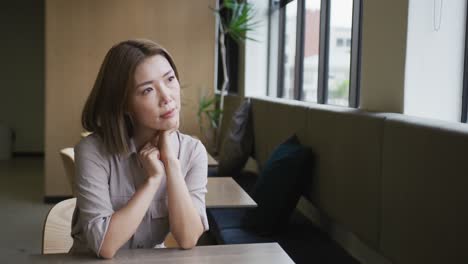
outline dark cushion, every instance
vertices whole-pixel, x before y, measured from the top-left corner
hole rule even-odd
[[[234,177],[238,175],[244,167],[248,159],[253,152],[254,144],[254,135],[253,130],[250,98],[246,98],[233,115],[228,132],[223,142],[219,159],[218,171],[218,175],[223,176],[230,176]]]
[[[245,170],[243,170],[243,171],[233,179],[250,195],[252,192],[258,178],[258,174],[254,172]]]
[[[314,158],[311,148],[302,146],[296,136],[294,135],[276,148],[271,155],[261,173],[252,192],[252,197],[258,205],[256,209],[248,212],[244,220],[248,226],[260,235],[270,235],[283,230],[287,225],[290,216],[303,192],[305,184],[309,184],[312,174]]]
[[[233,209],[231,208],[207,208],[207,215],[210,228],[210,232],[216,240],[218,244],[225,244],[224,240],[221,236],[221,230],[224,228],[239,228],[241,225],[241,219],[245,213],[244,209],[238,208]]]
[[[273,237],[268,237],[260,236],[254,232],[248,229],[240,228],[227,228],[229,229],[224,229],[220,231],[221,240],[220,242],[224,244],[236,244],[257,243],[261,243],[276,242],[276,241]]]
[[[246,212],[254,208],[207,208],[207,214],[210,226],[210,229],[216,230],[220,230],[228,228],[237,228],[246,227],[246,222],[242,221]]]
[[[216,167],[210,167],[209,165],[208,170],[208,177],[217,177],[219,175],[218,172],[218,168]]]
[[[218,243],[223,244],[263,243],[270,242],[278,242],[295,263],[342,263],[357,264],[359,262],[351,256],[339,245],[335,241],[331,240],[327,234],[318,228],[298,210],[294,210],[289,223],[286,229],[276,234],[268,236],[262,236],[251,230],[240,227],[234,227],[238,222],[239,218],[245,210],[236,209],[234,210],[229,209],[228,211],[224,211],[226,217],[220,217],[216,218],[224,228],[216,232]],[[218,215],[224,212],[217,210]],[[236,219],[233,223],[229,218]]]

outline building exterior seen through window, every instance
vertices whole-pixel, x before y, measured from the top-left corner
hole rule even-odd
[[[354,0],[293,0],[291,1],[275,1],[278,5],[275,10],[274,5],[270,14],[276,19],[270,20],[270,35],[275,29],[279,32],[273,35],[279,38],[279,45],[270,45],[270,57],[273,53],[278,52],[279,61],[280,65],[275,73],[271,71],[275,67],[270,67],[270,76],[277,73],[283,75],[278,78],[277,89],[281,92],[268,94],[272,96],[278,96],[289,99],[297,99],[307,101],[346,106],[349,105],[351,66],[351,58],[353,38],[353,18],[355,10],[353,10]],[[319,102],[318,90],[322,87],[326,92],[323,102]],[[323,2],[327,7],[326,13],[321,10]],[[324,36],[328,36],[327,42],[320,39]],[[301,56],[301,60],[299,65],[296,56]],[[302,78],[302,83],[298,84],[297,78]],[[278,40],[270,37],[270,43]],[[272,47],[276,47],[279,51],[272,51]],[[280,12],[284,12],[283,19],[277,19],[282,17]],[[320,45],[326,45],[326,49],[321,48]],[[324,66],[325,70],[320,71],[320,67]],[[302,46],[298,45],[298,41],[302,42]],[[319,79],[320,74],[326,75]],[[321,65],[320,60],[326,60]],[[327,30],[326,34],[320,30]],[[269,61],[274,64],[274,59]],[[302,74],[296,73],[302,70]],[[320,85],[320,80],[324,81]]]
[[[328,104],[348,106],[350,69],[351,51],[351,45],[345,45],[345,40],[351,42],[352,19],[353,9],[353,0],[332,0],[330,7],[329,47],[328,70]],[[341,40],[342,44],[337,46],[339,40]]]
[[[297,1],[293,1],[285,6],[286,10],[285,36],[284,65],[284,75],[283,84],[284,90],[283,97],[289,99],[294,99],[294,85],[295,65],[296,45],[296,41],[297,5]]]

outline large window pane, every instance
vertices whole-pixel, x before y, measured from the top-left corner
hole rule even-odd
[[[297,13],[297,1],[292,1],[285,6],[286,10],[285,27],[284,44],[285,42],[284,55],[284,70],[283,89],[284,87],[283,98],[294,99],[294,79],[296,44],[296,35]]]
[[[328,63],[329,68],[328,81],[328,104],[348,106],[349,102],[349,85],[351,49],[352,24],[353,0],[331,0],[330,13],[329,52],[329,59]]]
[[[306,0],[304,39],[304,55],[303,91],[303,100],[311,102],[317,102],[318,69],[319,61],[319,42],[320,20],[320,0]]]
[[[269,29],[269,41],[268,46],[269,44],[268,66],[267,64],[268,70],[268,80],[267,95],[275,97],[277,96],[278,82],[277,84],[278,76],[278,70],[279,66],[278,61],[278,52],[280,20],[280,14],[279,3],[274,4],[272,1],[271,6],[271,11],[269,19],[270,26]]]

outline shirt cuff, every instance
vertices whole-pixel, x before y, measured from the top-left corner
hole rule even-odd
[[[110,216],[106,216],[97,218],[89,222],[86,234],[88,245],[96,254],[98,257],[102,257],[99,254],[100,251],[106,234],[108,230],[112,215],[108,215]]]

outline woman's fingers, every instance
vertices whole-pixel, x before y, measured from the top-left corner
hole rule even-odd
[[[153,148],[148,151],[148,155],[150,156],[155,155],[158,160],[160,157],[160,153],[159,149],[158,149],[155,147]]]
[[[158,148],[153,146],[150,143],[150,147],[144,148],[139,152],[142,157],[151,157],[154,153],[159,160],[160,156],[160,152]]]
[[[150,143],[142,149],[139,153],[139,159],[142,166],[146,172],[148,177],[155,177],[159,175],[163,175],[164,173],[164,168],[160,159],[161,159],[160,152],[158,148],[154,146]]]
[[[151,148],[152,147],[153,147],[151,143],[152,142],[148,142],[140,149],[140,153],[143,151],[145,151]]]
[[[157,147],[159,143],[159,139],[162,131],[160,130],[158,130],[154,135],[149,142],[154,146]]]

